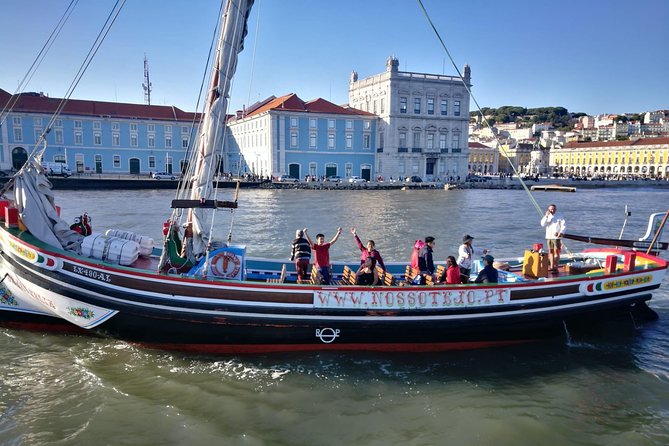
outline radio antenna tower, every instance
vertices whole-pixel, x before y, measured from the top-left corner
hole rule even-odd
[[[142,85],[144,92],[144,100],[147,105],[151,105],[151,97],[152,85],[150,81],[148,60],[146,54],[144,56],[144,82]]]

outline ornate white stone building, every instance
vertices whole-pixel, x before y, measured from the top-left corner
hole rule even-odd
[[[376,114],[379,118],[377,131],[376,160],[376,173],[384,178],[418,176],[426,180],[466,178],[468,167],[468,157],[469,94],[460,77],[399,71],[399,60],[391,56],[387,61],[385,72],[359,80],[356,71],[351,74],[349,86],[349,102],[351,107]],[[466,83],[470,86],[471,73],[469,66],[465,66],[463,76]]]

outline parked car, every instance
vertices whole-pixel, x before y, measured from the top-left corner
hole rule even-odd
[[[358,176],[352,176],[348,178],[348,182],[351,183],[365,183],[366,181],[366,180]]]
[[[280,182],[289,182],[294,183],[299,182],[299,179],[292,177],[288,175],[282,175],[278,177],[277,181]]]
[[[419,176],[411,176],[407,178],[406,177],[405,181],[408,182],[420,183],[423,182],[422,178]]]
[[[326,182],[333,182],[338,183],[342,180],[341,179],[340,177],[335,175],[336,176],[330,176],[325,179]]]
[[[174,180],[178,179],[179,175],[172,173],[160,172],[156,172],[152,174],[152,177],[157,180],[165,179]]]

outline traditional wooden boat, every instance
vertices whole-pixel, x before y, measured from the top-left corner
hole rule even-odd
[[[73,229],[59,217],[49,182],[40,166],[41,151],[36,151],[13,179],[13,200],[4,203],[4,222],[0,228],[0,272],[2,292],[0,317],[6,321],[45,325],[64,323],[71,327],[154,347],[207,353],[234,353],[325,350],[428,351],[485,347],[525,342],[563,334],[565,324],[604,321],[620,315],[648,316],[647,302],[661,283],[668,266],[665,260],[649,254],[614,248],[594,249],[565,258],[566,262],[592,266],[586,273],[566,265],[550,277],[541,267],[546,259],[539,251],[506,261],[510,271],[501,271],[498,284],[414,285],[405,280],[404,264],[389,264],[381,286],[359,286],[347,284],[347,264],[334,264],[334,284],[320,285],[312,273],[312,283],[297,283],[293,265],[278,260],[247,258],[244,246],[213,240],[209,230],[216,211],[237,209],[237,198],[227,201],[217,199],[211,182],[217,168],[215,152],[220,147],[230,80],[245,33],[246,21],[252,1],[231,0],[225,9],[207,106],[198,145],[166,226],[163,247],[153,248],[138,235],[117,233],[125,238],[87,234],[87,225]]]
[[[564,186],[556,184],[550,184],[546,185],[534,185],[530,187],[530,191],[547,191],[568,192],[576,192],[576,187]]]

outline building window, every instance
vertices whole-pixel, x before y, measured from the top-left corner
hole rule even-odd
[[[353,128],[353,121],[351,120],[346,120],[346,129],[348,130],[352,130]]]
[[[40,128],[35,128],[34,131],[34,140],[36,143],[39,142],[40,138],[42,134],[42,129]]]
[[[386,99],[382,98],[380,100],[380,113],[383,114],[384,114],[385,110],[385,100]]]
[[[317,120],[313,118],[310,118],[309,121],[309,127],[313,129],[315,129],[317,126]]]
[[[83,135],[81,131],[76,131],[74,135],[74,143],[77,145],[83,145]]]
[[[420,148],[420,132],[413,132],[413,148]]]
[[[14,141],[17,142],[21,142],[23,141],[22,130],[21,128],[15,128],[13,129],[14,137]]]
[[[441,110],[441,114],[442,116],[446,116],[448,113],[448,101],[446,100],[441,100],[441,106],[440,104]]]
[[[443,150],[447,149],[447,145],[446,147],[447,141],[447,135],[445,134],[440,134],[439,137],[439,147],[442,151]]]
[[[352,173],[352,163],[346,163],[345,166],[345,177],[351,177]]]
[[[292,148],[296,148],[298,144],[298,133],[296,132],[291,132],[290,137],[290,145]]]
[[[460,101],[454,101],[454,116],[460,116]]]
[[[150,132],[155,132],[155,124],[147,124],[147,131]]]
[[[364,130],[370,130],[371,128],[371,121],[365,120],[364,123],[364,127],[363,125]]]
[[[434,99],[432,98],[428,98],[427,101],[427,114],[429,115],[433,115],[434,113]]]
[[[399,173],[403,175],[404,175],[406,171],[405,160],[401,159],[398,168]]]
[[[353,144],[352,143],[353,139],[353,135],[349,133],[350,134],[346,134],[346,149],[352,149]]]
[[[151,134],[149,134],[147,140],[147,146],[150,148],[154,148],[155,146],[155,135]]]
[[[133,147],[137,147],[138,143],[138,138],[137,134],[131,134],[130,137],[130,146]]]
[[[62,119],[56,119],[54,123],[54,127],[61,127],[63,126],[62,121]]]
[[[58,144],[63,144],[63,130],[61,129],[56,129],[54,132],[55,139],[55,143]]]
[[[400,113],[403,114],[407,113],[407,98],[405,97],[400,97]]]
[[[148,167],[151,169],[155,169],[156,165],[156,157],[152,155],[148,157]]]
[[[22,122],[22,118],[20,117],[13,117],[13,125],[16,126],[21,126]]]
[[[309,143],[309,147],[311,148],[315,148],[316,146],[317,137],[315,132],[310,132]]]
[[[404,132],[400,132],[399,135],[399,148],[406,148],[407,146],[407,142],[406,133]]]
[[[187,137],[182,137],[182,148],[184,149],[188,149],[189,143],[189,138]]]
[[[459,153],[460,143],[460,135],[458,134],[454,134],[452,138],[452,147],[454,150],[458,150]]]
[[[334,149],[335,147],[335,136],[333,133],[329,133],[331,134],[328,134],[328,148],[330,149]]]
[[[317,163],[313,162],[312,161],[309,165],[309,173],[310,175],[315,177],[317,174]]]
[[[102,143],[102,138],[101,133],[95,133],[94,136],[94,145],[101,145]]]
[[[120,146],[120,136],[118,133],[114,133],[112,136],[112,145],[115,146]]]
[[[170,136],[166,136],[165,139],[165,148],[172,148],[172,137]]]
[[[290,120],[290,126],[293,128],[297,128],[298,124],[298,119],[295,117],[291,117]]]
[[[434,147],[434,138],[435,134],[433,133],[428,133],[427,135],[426,148],[429,149],[433,149]]]
[[[119,131],[120,129],[120,123],[118,122],[112,122],[112,130],[115,131]]]
[[[376,114],[377,112],[377,100],[373,100],[373,113]]]
[[[96,130],[100,130],[101,128],[101,122],[99,121],[94,121],[93,124],[93,129]]]
[[[135,123],[131,123],[130,126],[130,131],[133,132],[137,132],[138,128],[137,124]]]
[[[113,167],[116,168],[121,168],[120,155],[114,155],[113,158]]]
[[[331,119],[329,119],[328,122],[328,129],[335,129],[335,120]]]
[[[181,126],[181,133],[184,134],[188,134],[189,132],[189,126]]]
[[[172,126],[170,125],[165,125],[164,128],[164,132],[166,133],[170,133],[171,135],[172,131]]]
[[[419,98],[414,98],[414,114],[420,114],[421,112],[421,99]]]
[[[74,120],[74,128],[81,129],[82,127],[82,121],[80,120]]]
[[[363,148],[366,149],[370,149],[370,147],[371,135],[367,134],[363,135]]]
[[[40,117],[36,117],[34,118],[33,119],[33,123],[34,127],[39,127],[41,128],[43,124],[42,118]]]

